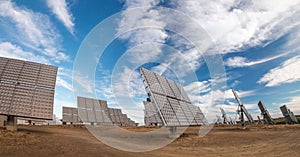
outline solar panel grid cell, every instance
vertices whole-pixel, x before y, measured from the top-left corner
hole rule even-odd
[[[156,74],[156,76],[158,79],[159,83],[161,86],[164,92],[165,93],[160,93],[171,97],[175,97],[175,96],[167,81],[164,77],[161,76]]]
[[[173,99],[168,98],[168,102],[169,101],[174,112],[173,115],[174,113],[174,117],[176,117],[178,119],[179,123],[181,126],[185,126],[189,125],[189,123],[185,115],[182,110],[178,101]]]
[[[165,92],[160,85],[158,80],[157,79],[157,78],[154,73],[148,71],[144,71],[144,73],[146,77],[147,81],[146,79],[148,86],[148,88],[151,88],[149,89],[156,93],[165,94]]]

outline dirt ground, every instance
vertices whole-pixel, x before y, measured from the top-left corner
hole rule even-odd
[[[137,153],[122,151],[108,146],[99,141],[83,126],[18,126],[18,132],[12,132],[4,130],[0,130],[0,157],[28,156],[33,157],[45,156],[66,157],[70,156],[87,157],[110,157],[117,156],[128,157],[134,156],[138,157],[143,156],[164,156],[169,157],[173,156],[177,157],[188,156],[260,156],[300,156],[300,125],[277,125],[275,126],[251,126],[244,130],[238,129],[238,126],[227,127],[215,126],[205,137],[197,137],[197,127],[189,128],[182,136],[163,148],[147,152]],[[128,130],[140,132],[154,129],[152,128],[138,127],[140,128],[127,128]]]

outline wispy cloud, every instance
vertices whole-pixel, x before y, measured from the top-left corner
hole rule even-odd
[[[191,100],[194,104],[198,104],[201,106],[205,107],[209,107],[221,104],[224,104],[224,101],[232,99],[236,99],[235,98],[231,90],[232,89],[219,89],[215,90],[211,89],[213,81],[211,80],[205,80],[207,81],[197,82],[193,82],[185,86],[184,87],[184,88]],[[250,90],[248,91],[236,91],[240,98],[244,98],[252,95],[256,92],[254,90]]]
[[[287,60],[279,66],[273,69],[272,69],[261,77],[258,82],[258,83],[263,84],[265,84],[265,86],[270,87],[277,86],[282,84],[296,82],[296,81],[300,81],[300,71],[295,69],[299,69],[300,61],[300,56],[296,56]]]
[[[60,34],[58,34],[55,28],[48,18],[48,16],[37,12],[34,12],[24,7],[19,7],[14,3],[10,1],[6,1],[2,0],[0,3],[0,19],[2,19],[6,22],[1,24],[4,27],[9,29],[2,30],[12,39],[8,40],[9,38],[2,38],[2,40],[7,40],[26,48],[32,52],[36,53],[40,55],[44,55],[50,62],[55,62],[59,63],[61,61],[65,61],[69,59],[69,58],[65,53],[61,51],[62,49],[60,42]]]
[[[63,79],[59,76],[57,76],[57,78],[56,85],[59,86],[63,87],[69,90],[69,91],[73,91],[73,89],[72,85]]]
[[[94,91],[94,83],[92,78],[90,78],[86,75],[84,75],[77,71],[73,71],[73,82],[74,92],[78,93],[80,97],[81,96],[86,96],[91,97],[91,95],[93,96],[95,95],[92,95]]]
[[[190,71],[194,71],[200,68],[203,63],[202,55],[214,54],[220,52],[224,54],[241,51],[250,47],[259,46],[265,46],[292,31],[298,31],[294,29],[299,23],[295,23],[296,19],[300,19],[298,8],[300,2],[296,1],[276,1],[276,3],[267,1],[253,1],[249,2],[237,1],[201,1],[197,0],[175,1],[165,1],[153,0],[145,2],[139,2],[135,0],[125,0],[125,9],[130,9],[138,6],[145,7],[144,12],[125,14],[119,24],[119,31],[126,30],[131,30],[128,28],[135,28],[149,26],[149,29],[135,30],[122,37],[122,39],[127,39],[132,45],[141,44],[148,42],[169,43],[177,49],[183,56],[177,55],[173,57],[167,57],[163,64],[176,71],[181,76],[186,75],[186,69],[190,69]],[[218,47],[209,49],[202,52],[198,50],[188,41],[178,34],[185,35],[192,37],[202,35],[192,30],[196,30],[202,26],[211,36]],[[260,64],[281,57],[280,56],[271,57],[256,61],[250,61],[243,57],[236,57],[228,59],[227,65],[233,67],[242,67]],[[171,12],[166,12],[158,6],[166,6],[181,11],[199,24],[184,22],[187,19],[179,19],[179,16],[173,15],[177,18],[167,18]],[[180,28],[180,32],[170,32],[163,29],[171,27]],[[159,49],[164,50],[164,47],[158,44],[152,49]],[[155,51],[153,56],[158,56],[165,51]],[[139,58],[141,51],[135,53],[134,57]],[[175,21],[182,21],[180,24]],[[147,48],[142,51],[149,51]],[[281,6],[275,5],[277,2]],[[145,56],[144,60],[148,59]]]
[[[299,19],[299,15],[295,14],[298,12],[299,1],[281,1],[271,2],[266,0],[260,1],[252,1],[248,2],[240,1],[209,1],[188,0],[184,1],[172,1],[173,5],[177,9],[185,13],[200,23],[203,28],[209,32],[223,53],[234,52],[249,47],[265,45],[277,39],[292,29],[292,27],[285,27],[288,26],[294,26],[295,22],[289,18],[292,17]]]
[[[40,63],[49,64],[48,60],[43,56],[35,54],[34,53],[23,50],[22,48],[9,42],[4,42],[0,43],[0,56],[5,57],[11,58],[24,60],[37,62]]]
[[[68,29],[71,34],[74,34],[74,28],[75,24],[74,22],[74,18],[69,8],[68,9],[68,5],[66,1],[67,0],[47,0],[47,4],[49,8],[50,8],[57,18],[58,19],[62,22],[64,26]]]
[[[226,66],[231,67],[247,67],[255,65],[264,63],[269,61],[274,60],[283,56],[287,54],[281,54],[279,55],[278,55],[271,57],[258,60],[254,61],[250,61],[246,59],[248,58],[243,57],[239,57],[239,56],[230,58],[229,57],[225,63]]]

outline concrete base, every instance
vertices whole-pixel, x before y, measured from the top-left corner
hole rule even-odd
[[[6,130],[13,131],[17,131],[17,117],[13,116],[8,116],[7,119]]]

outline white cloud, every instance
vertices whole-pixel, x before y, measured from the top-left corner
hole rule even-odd
[[[142,2],[134,0],[125,0],[125,7],[129,10],[135,7],[146,7],[143,11],[124,15],[120,21],[119,26],[119,33],[129,29],[133,31],[122,36],[122,39],[127,39],[132,46],[149,42],[157,42],[162,43],[169,42],[183,54],[182,56],[176,55],[172,57],[167,57],[163,64],[176,71],[178,76],[183,76],[187,74],[185,70],[194,71],[200,68],[203,64],[202,55],[210,54],[214,54],[220,50],[223,54],[227,53],[239,51],[249,47],[258,46],[264,46],[276,40],[280,37],[293,30],[299,23],[293,21],[299,21],[298,8],[298,1],[252,1],[248,3],[234,0],[222,1],[186,0],[187,1],[167,1],[172,7],[184,13],[199,24],[192,23],[185,19],[179,19],[179,16],[174,15],[174,18],[168,18],[170,13],[159,7],[161,1],[155,0]],[[188,41],[180,36],[181,35],[195,39],[201,38],[201,33],[191,30],[198,30],[199,27],[203,27],[211,36],[219,47],[208,49],[203,48],[199,51]],[[241,57],[236,57],[228,59],[227,66],[240,67],[250,66],[263,63],[280,57],[281,55],[256,61],[249,61],[245,58]],[[161,49],[161,51],[155,51],[153,56],[165,55],[163,46],[159,45],[155,45],[154,49]],[[134,59],[139,58],[141,51],[150,51],[153,49],[145,49],[137,52],[132,56]],[[164,30],[164,28],[181,28],[176,32],[171,33]],[[147,29],[133,30],[130,28],[146,27],[150,27]],[[147,62],[147,57],[143,57],[143,61]]]
[[[73,75],[73,85],[76,85],[72,87],[75,87],[73,88],[74,92],[79,94],[79,96],[91,96],[92,93],[93,95],[94,88],[94,84],[93,79],[89,78],[87,75],[83,75],[78,72],[75,72],[74,70]]]
[[[63,87],[71,91],[73,91],[73,89],[72,85],[68,83],[68,82],[64,80],[59,76],[57,76],[56,85],[59,86]]]
[[[255,0],[248,2],[232,0],[224,1],[187,0],[183,1],[174,2],[175,8],[185,13],[199,22],[204,29],[208,31],[216,43],[223,53],[229,53],[227,52],[237,51],[246,47],[259,46],[272,42],[292,29],[294,27],[286,27],[289,26],[295,26],[295,21],[290,18],[296,15],[295,19],[300,19],[297,14],[299,6],[299,1],[296,0],[292,1],[281,1]]]
[[[56,62],[64,61],[70,59],[65,53],[61,52],[60,39],[60,35],[56,32],[55,28],[48,18],[48,16],[40,13],[34,12],[30,10],[23,7],[16,6],[16,4],[10,1],[0,1],[0,18],[7,22],[2,24],[3,27],[10,28],[3,31],[7,33],[7,35],[13,39],[14,43],[18,43],[18,45],[22,45],[28,49],[32,50],[34,52],[47,56],[49,60]]]
[[[208,31],[208,32],[217,43],[222,52],[226,53],[239,50],[245,47],[250,47],[268,43],[277,39],[292,29],[299,23],[294,21],[300,17],[296,14],[298,11],[298,1],[278,1],[274,2],[266,1],[252,1],[248,3],[241,1],[230,0],[228,1],[211,1],[187,0],[185,1],[170,1],[173,7],[178,10],[183,12],[198,22],[204,29]],[[164,12],[154,8],[159,4],[159,1],[151,1],[147,3],[138,3],[134,0],[126,0],[126,6],[130,8],[130,6],[134,7],[138,5],[147,7],[149,12],[155,12],[157,16],[149,16],[135,15],[131,18],[124,17],[122,23],[127,23],[137,26],[147,22],[149,25],[153,25],[150,23],[166,23],[170,24],[170,19],[164,19]],[[192,30],[193,26],[186,22],[185,29],[188,30]]]
[[[231,89],[226,89],[228,90],[222,89],[213,90],[211,89],[213,81],[211,80],[206,80],[208,81],[197,82],[193,82],[185,86],[184,87],[184,88],[187,93],[193,104],[197,104],[202,107],[203,110],[210,109],[211,107],[215,107],[226,102],[231,99],[235,99]],[[248,91],[236,91],[236,92],[240,98],[244,98],[252,95],[256,92],[252,90]]]
[[[4,42],[0,43],[0,56],[10,58],[25,60],[30,61],[47,64],[49,64],[48,60],[45,57],[34,54],[34,53],[23,50],[22,48],[13,44],[9,42]]]
[[[74,32],[74,26],[75,26],[74,22],[74,18],[68,7],[66,0],[47,0],[47,4],[48,6],[56,16],[63,24],[69,31],[72,35]]]
[[[263,76],[259,79],[258,83],[263,84],[268,87],[277,86],[282,84],[296,82],[296,81],[300,81],[300,71],[295,69],[299,69],[300,61],[300,56],[296,56],[294,57],[289,59],[279,66],[269,71]]]
[[[159,4],[160,0],[148,0],[144,1],[138,0],[124,0],[125,2],[125,7],[129,8],[142,7],[151,7],[156,5]]]
[[[299,106],[300,102],[300,96],[297,96],[290,98],[290,101],[285,103],[286,104],[288,108],[290,108],[293,113],[294,111],[294,114],[299,115],[300,113],[300,104]]]
[[[260,60],[254,61],[249,61],[244,57],[237,56],[237,57],[228,58],[226,62],[225,63],[226,66],[233,67],[246,67],[255,65],[260,64],[276,59],[285,55],[287,54],[279,54],[281,55],[272,56],[274,57],[265,58]]]

